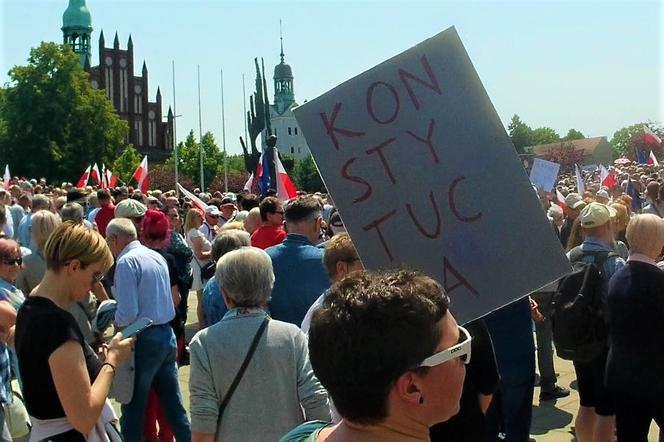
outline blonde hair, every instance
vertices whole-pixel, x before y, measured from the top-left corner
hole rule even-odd
[[[351,263],[360,259],[350,237],[347,233],[343,232],[333,236],[332,238],[325,243],[325,249],[323,258],[323,262],[330,277],[333,278],[336,276],[337,272],[336,266],[338,262],[344,262]]]
[[[186,234],[190,229],[195,228],[194,224],[195,222],[194,220],[198,218],[203,219],[202,213],[196,208],[190,208],[187,212],[183,229]]]
[[[32,215],[32,223],[31,238],[39,250],[43,249],[45,244],[52,233],[62,222],[57,215],[49,211],[38,211]]]
[[[46,263],[47,270],[57,271],[63,267],[71,260],[78,260],[83,268],[96,263],[102,262],[105,271],[109,269],[113,263],[113,257],[104,238],[97,232],[84,226],[83,224],[78,224],[71,221],[66,221],[56,228],[47,241],[44,248],[44,256]]]
[[[654,258],[659,255],[664,245],[664,220],[657,216],[652,214],[641,214],[633,217],[628,224],[626,232],[626,238],[630,246],[630,253],[640,253],[648,256]]]
[[[221,231],[234,230],[239,230],[243,231],[245,230],[244,225],[244,223],[240,221],[233,221],[231,222],[226,223],[221,227]]]
[[[616,212],[615,222],[617,227],[617,231],[619,232],[625,229],[629,221],[629,217],[627,209],[624,204],[616,202],[610,205]]]

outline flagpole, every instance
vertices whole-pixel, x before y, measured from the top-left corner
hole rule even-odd
[[[242,74],[242,83],[243,99],[244,115],[243,113],[244,126],[245,138],[245,142],[248,143],[248,128],[246,102],[245,80],[245,76],[246,75]]]
[[[177,114],[176,107],[176,99],[175,76],[175,67],[174,60],[172,60],[172,72],[173,94],[173,116],[174,114],[173,123],[173,143],[175,163],[175,182],[178,183],[179,181],[179,166],[178,147],[176,133],[176,119]],[[175,186],[176,193],[179,197],[180,192],[177,186]]]
[[[224,180],[225,192],[228,192],[228,165],[227,167],[228,162],[226,146],[225,120],[224,92],[223,71],[223,67],[220,71],[221,81],[221,99],[222,121],[222,138],[224,158]]]
[[[200,188],[201,192],[205,191],[204,181],[203,164],[203,151],[202,136],[203,138],[202,129],[202,122],[201,105],[200,72],[200,65],[197,66],[198,72],[198,102],[199,124],[199,159],[200,181]]]

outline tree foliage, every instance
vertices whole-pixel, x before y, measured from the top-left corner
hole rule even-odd
[[[295,163],[293,171],[292,178],[295,183],[298,190],[303,190],[309,192],[327,192],[314,162],[313,157],[310,155],[301,160],[295,160]]]
[[[573,170],[575,164],[581,164],[584,158],[584,151],[581,149],[576,149],[572,142],[561,142],[560,144],[549,148],[543,155],[543,159],[557,163],[561,165],[561,172],[569,172]]]
[[[200,187],[200,150],[202,144],[204,182],[206,186],[213,182],[213,181],[221,169],[223,174],[223,161],[224,155],[215,142],[214,135],[209,131],[204,134],[200,143],[197,140],[192,129],[188,135],[185,141],[178,144],[178,153],[179,173],[192,178],[196,185]],[[175,154],[174,152],[165,164],[174,166],[175,162]]]
[[[658,146],[646,143],[644,136],[644,125],[649,127],[652,131],[658,135],[660,139],[664,139],[664,129],[653,122],[648,123],[639,123],[622,128],[615,132],[611,141],[614,151],[615,156],[620,157],[626,157],[632,159],[636,159],[636,151],[648,151],[652,150],[657,154],[661,153],[662,149],[662,143]]]
[[[532,131],[532,140],[531,138],[532,145],[537,145],[548,144],[556,142],[560,140],[560,137],[557,132],[553,129],[549,127],[540,127],[542,128],[537,128]]]
[[[115,175],[124,183],[129,183],[130,180],[134,172],[140,164],[142,158],[138,152],[133,147],[133,145],[129,145],[113,163],[112,170]]]
[[[575,129],[571,128],[565,137],[563,137],[561,141],[571,141],[586,138],[583,133]]]
[[[44,176],[51,180],[70,179],[93,162],[110,164],[123,150],[128,129],[127,123],[120,118],[103,91],[93,89],[86,73],[79,64],[79,58],[69,47],[52,43],[42,43],[39,47],[31,49],[27,65],[13,67],[9,72],[10,81],[0,95],[0,155],[16,174],[27,176]]]
[[[533,135],[533,130],[528,125],[523,122],[517,114],[513,115],[508,128],[509,135],[518,153],[524,153],[524,147],[533,145],[532,141]]]

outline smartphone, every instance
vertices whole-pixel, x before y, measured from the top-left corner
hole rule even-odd
[[[123,338],[128,338],[132,337],[136,335],[147,328],[152,325],[153,321],[146,317],[144,317],[139,319],[122,330],[121,331]]]

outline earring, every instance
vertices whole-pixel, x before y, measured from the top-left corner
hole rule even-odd
[[[419,404],[423,404],[424,402],[424,398],[421,396],[419,399]]]

